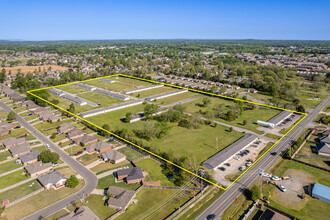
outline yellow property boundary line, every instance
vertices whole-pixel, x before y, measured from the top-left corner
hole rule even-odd
[[[127,75],[123,74],[115,74],[108,76],[100,77],[86,80],[75,82],[54,86],[53,86],[27,91],[27,93],[55,107],[73,116],[94,126],[101,130],[106,132],[119,139],[125,142],[130,144],[135,147],[164,161],[185,171],[192,175],[193,175],[207,182],[220,188],[221,189],[226,190],[233,184],[251,168],[257,162],[267,153],[293,129],[309,114],[286,109],[263,104],[241,99],[234,98],[216,94],[202,91],[188,88],[159,82],[155,81]],[[120,76],[149,82],[154,83],[161,84],[172,87],[176,88],[185,89],[195,92],[223,98],[228,99],[254,104],[261,106],[267,107],[284,111],[288,111],[299,114],[304,115],[304,117],[302,118],[289,130],[274,144],[264,153],[249,167],[237,178],[227,187],[225,188],[216,184],[178,165],[160,156],[137,145],[109,131],[104,129],[101,127],[89,121],[58,106],[32,93],[34,92],[47,89],[52,88],[84,82],[101,79],[106,78],[115,77]]]

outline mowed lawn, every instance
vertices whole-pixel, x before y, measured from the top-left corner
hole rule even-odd
[[[104,196],[100,195],[94,195],[92,194],[85,198],[86,204],[96,215],[102,219],[106,219],[116,213],[116,210],[107,206],[104,205],[104,200],[102,200]]]
[[[23,169],[10,174],[0,177],[0,189],[2,189],[17,183],[27,179],[30,178],[25,175],[22,175],[23,171]]]
[[[140,158],[144,156],[144,155],[134,150],[129,147],[125,147],[123,148],[122,148],[116,151],[123,153],[124,154],[125,154],[127,159],[132,160]]]
[[[91,85],[96,87],[105,89],[107,90],[119,92],[132,89],[137,88],[137,86],[133,84],[130,84],[119,82],[110,83],[98,80],[91,80],[93,81],[83,82],[86,84]],[[115,80],[113,77],[111,80]]]
[[[160,184],[163,186],[175,186],[172,182],[167,179],[167,178],[162,172],[161,164],[158,162],[150,158],[146,158],[148,159],[144,159],[137,162],[135,162],[135,165],[142,168],[142,170],[147,172],[148,174],[145,179],[147,182],[150,181],[160,181]]]
[[[157,88],[156,88],[143,91],[132,93],[134,94],[130,94],[128,95],[133,95],[134,97],[143,98],[158,94],[159,94],[172,91],[177,90],[177,89],[171,87],[165,86]]]
[[[129,166],[127,167],[132,167],[132,164],[127,160],[121,162],[120,163],[114,164],[107,162],[102,163],[92,168],[91,167],[91,171],[95,173],[97,175],[104,172],[117,168],[124,167]]]
[[[1,164],[0,165],[0,174],[5,173],[18,168],[24,166],[20,164],[15,164],[15,162],[14,161],[16,160],[12,160]]]
[[[135,79],[127,77],[113,77],[111,78],[107,78],[110,79],[124,83],[132,84],[139,87],[144,86],[148,86],[154,84],[143,80]]]
[[[16,200],[37,190],[41,188],[42,187],[37,180],[33,180],[31,181],[26,183],[11,189],[4,192],[0,193],[0,198],[1,202],[2,200],[7,198],[11,202]]]
[[[216,127],[212,127],[208,125],[203,125],[198,129],[190,129],[184,128],[177,126],[173,126],[168,135],[161,139],[154,139],[151,141],[144,141],[145,146],[149,146],[152,148],[156,148],[160,151],[165,152],[172,154],[176,156],[185,156],[190,158],[194,158],[199,163],[205,160],[216,153],[243,136],[243,134],[235,131],[229,132],[227,127],[219,125]],[[216,147],[216,137],[219,140],[218,145],[218,150]]]
[[[189,91],[184,93],[179,94],[164,98],[156,100],[155,103],[158,104],[162,105],[166,105],[181,101],[189,98],[198,96],[202,97],[202,95],[198,93],[190,92]]]
[[[59,89],[70,93],[75,94],[83,92],[87,92],[91,90],[89,90],[85,89],[74,85],[74,84],[70,85],[66,85],[57,87],[57,89]]]
[[[84,165],[87,165],[99,159],[99,155],[101,154],[96,153],[92,153],[90,154],[86,154],[82,156],[77,158],[76,160],[77,160]]]
[[[8,151],[1,152],[0,155],[0,161],[3,161],[7,159],[7,157],[9,157],[11,155],[9,151],[7,150]]]
[[[126,211],[115,219],[121,220],[132,219],[132,220],[147,219],[164,219],[179,207],[185,202],[193,196],[191,191],[184,191],[178,194],[178,190],[162,189],[150,189],[144,188],[137,194],[135,199],[138,200],[137,204],[131,204]]]
[[[102,107],[109,106],[121,103],[123,102],[122,100],[118,99],[105,95],[95,92],[87,92],[89,93],[84,93],[77,95],[80,97],[91,101],[96,103],[100,103]]]
[[[98,180],[97,189],[105,189],[109,187],[110,185],[112,186],[116,186],[132,190],[136,190],[140,185],[139,183],[127,184],[124,181],[115,183],[115,179],[114,175],[109,175],[107,176],[102,178]]]

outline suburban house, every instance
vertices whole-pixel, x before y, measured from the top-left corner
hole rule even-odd
[[[40,107],[33,102],[34,101],[29,100],[27,101],[24,102],[24,104],[23,102],[21,106],[24,107],[22,106],[26,106],[27,110],[30,111],[34,110]]]
[[[0,144],[5,147],[8,148],[15,146],[19,144],[21,144],[25,142],[25,137],[13,138],[15,137],[10,137],[5,139],[4,139],[0,141]]]
[[[48,189],[54,188],[58,188],[65,185],[65,184],[67,180],[62,174],[57,171],[54,171],[38,178],[38,180],[43,187],[47,190]]]
[[[24,102],[26,99],[27,98],[16,93],[11,93],[13,94],[9,94],[8,97],[15,102]]]
[[[328,156],[330,156],[330,135],[327,135],[328,132],[326,130],[324,133],[323,131],[322,137],[320,139],[320,143],[317,143],[316,145],[317,151],[319,155]]]
[[[123,154],[115,150],[109,150],[105,152],[100,155],[100,158],[106,162],[110,162],[113,161],[115,165],[116,164],[126,160],[126,156]]]
[[[259,220],[289,220],[292,219],[280,213],[267,208],[258,219]]]
[[[81,145],[86,146],[93,143],[97,142],[99,140],[95,137],[90,135],[84,135],[82,136],[77,138],[73,140],[76,144],[83,144]]]
[[[13,128],[12,124],[4,122],[2,123],[0,123],[0,136],[3,136],[8,135]]]
[[[108,191],[107,189],[107,194],[110,194],[114,196],[108,199],[108,206],[115,209],[126,210],[129,205],[134,198],[136,194],[136,191],[132,190],[130,190],[115,186],[109,186]]]
[[[76,128],[71,124],[69,123],[65,123],[63,124],[62,125],[58,127],[58,133],[66,133]]]
[[[57,220],[100,220],[100,219],[91,209],[86,206],[83,206],[73,212],[71,212],[63,216],[64,217],[57,218]]]
[[[20,156],[19,158],[22,164],[25,166],[29,164],[30,164],[34,163],[38,161],[39,152],[38,150],[36,151],[30,152],[26,154]]]
[[[45,110],[47,111],[44,111],[38,114],[39,119],[41,119],[45,121],[47,121],[48,118],[53,115],[53,112],[49,110]]]
[[[32,113],[36,115],[41,113],[47,110],[48,109],[41,107],[39,107],[33,110],[31,110]]]
[[[214,170],[216,169],[229,160],[236,154],[240,151],[244,150],[247,147],[258,139],[258,136],[253,134],[247,134],[238,140],[228,146],[205,161],[203,162],[203,166],[204,166],[209,169]]]
[[[30,152],[30,144],[28,142],[24,142],[24,143],[17,145],[14,146],[8,149],[12,155],[12,157],[16,157],[21,156]]]
[[[60,121],[62,118],[58,116],[54,115],[49,116],[46,120],[49,122],[53,122],[52,123]]]
[[[85,134],[82,130],[75,128],[73,129],[68,132],[67,133],[67,138],[71,140],[81,137]]]
[[[132,168],[122,169],[117,171],[117,179],[119,180],[124,179],[124,180],[127,184],[136,183],[140,183],[144,178],[144,174],[143,176],[142,169],[139,167],[134,167]]]
[[[89,153],[96,151],[100,153],[103,153],[107,151],[112,149],[113,147],[113,145],[105,142],[106,141],[99,141],[97,142],[92,144],[86,147],[85,150]]]
[[[41,175],[48,172],[52,169],[52,163],[47,163],[43,164],[42,161],[38,161],[38,162],[26,165],[25,168],[26,172],[30,174],[31,178],[32,177],[36,176]]]

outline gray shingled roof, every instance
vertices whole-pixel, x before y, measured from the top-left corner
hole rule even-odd
[[[132,180],[144,178],[142,171],[143,170],[139,167],[135,167],[131,168],[123,169],[117,171],[117,174],[118,176],[129,175],[126,177],[127,181]]]
[[[86,147],[86,150],[89,151],[93,149],[98,150],[96,151],[101,151],[108,148],[112,146],[111,144],[107,143],[104,141],[99,141],[97,142],[92,144]]]
[[[283,111],[281,112],[266,122],[272,123],[276,125],[286,118],[292,114],[292,112],[287,111]]]
[[[6,147],[11,146],[17,144],[24,143],[25,141],[25,137],[21,137],[17,138],[13,137],[9,137],[9,138],[4,139],[0,141],[0,143],[1,143]]]
[[[90,209],[86,206],[83,206],[74,212],[71,212],[68,214],[64,216],[57,219],[58,220],[100,220],[100,218]]]
[[[83,131],[79,129],[75,128],[71,130],[67,133],[69,138],[71,139],[71,138],[79,135],[84,134],[84,131]]]
[[[109,150],[105,152],[101,155],[101,157],[106,158],[111,161],[111,160],[116,161],[126,157],[125,155],[115,150]]]
[[[38,178],[38,180],[44,187],[49,184],[56,185],[56,183],[57,183],[62,179],[66,179],[62,174],[57,171],[54,171],[54,172],[47,174]]]
[[[95,137],[90,135],[85,135],[80,137],[79,137],[75,139],[74,138],[74,142],[79,143],[87,143],[95,140],[99,140]]]
[[[319,153],[326,154],[330,155],[330,145],[329,143],[321,142],[322,143],[318,143],[317,142],[316,147]]]
[[[24,153],[29,152],[30,150],[30,144],[27,142],[17,145],[13,146],[14,147],[9,148],[10,153],[11,151],[12,156],[18,155]]]
[[[115,206],[122,207],[122,209],[126,208],[129,203],[134,197],[136,193],[135,191],[126,189],[120,187],[114,186],[109,186],[108,191],[106,191],[115,197],[108,198],[108,204],[111,205]]]
[[[75,128],[72,124],[69,123],[65,123],[63,124],[58,128],[59,132],[64,133],[69,131]]]
[[[256,135],[252,134],[247,134],[238,140],[228,146],[222,150],[205,161],[203,163],[204,166],[215,168],[244,148],[244,147],[252,142],[258,138]]]
[[[25,166],[26,171],[31,174],[37,173],[38,172],[52,167],[52,163],[49,162],[49,163],[42,164],[42,161],[38,161],[38,162],[30,164]]]
[[[23,155],[18,158],[22,161],[23,164],[30,161],[37,159],[39,155],[39,151],[37,150],[38,151],[34,151]]]

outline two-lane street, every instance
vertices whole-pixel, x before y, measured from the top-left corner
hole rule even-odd
[[[216,217],[216,219],[220,219],[221,215],[240,194],[254,182],[259,175],[261,169],[265,170],[271,166],[278,158],[281,152],[289,145],[290,141],[295,139],[307,126],[327,105],[330,101],[330,95],[325,99],[323,100],[321,104],[320,104],[293,129],[292,129],[290,133],[280,140],[277,145],[263,157],[253,166],[237,181],[228,189],[212,204],[200,215],[197,219],[201,220],[206,219],[208,215],[214,214]],[[270,154],[271,152],[278,152],[277,157]]]
[[[72,158],[63,151],[38,130],[28,123],[25,119],[18,115],[17,114],[16,120],[23,126],[32,134],[44,144],[49,144],[51,150],[58,153],[63,161],[85,179],[85,184],[83,188],[79,191],[73,194],[68,197],[57,202],[29,216],[24,219],[32,220],[41,219],[42,216],[48,215],[58,211],[64,208],[72,202],[72,201],[83,198],[91,192],[96,187],[97,183],[97,179],[95,175],[81,164]],[[9,112],[13,110],[6,105],[6,104],[0,101],[0,105],[4,111]]]

